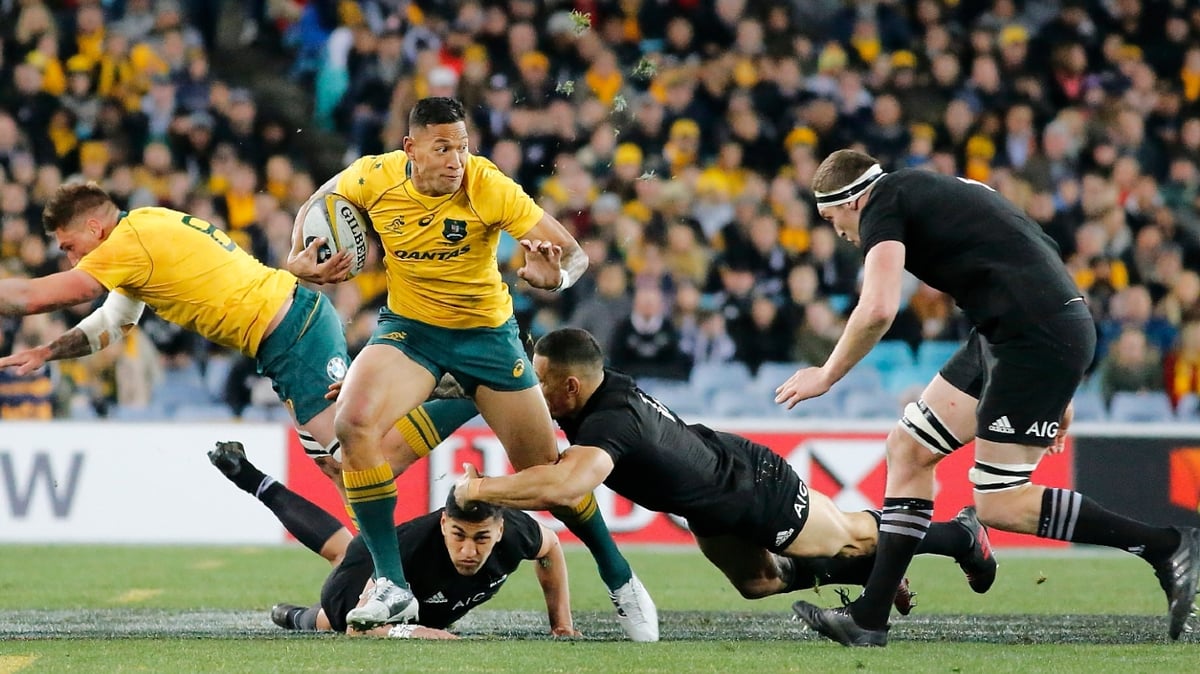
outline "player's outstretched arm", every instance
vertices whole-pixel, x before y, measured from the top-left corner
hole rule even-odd
[[[570,605],[567,568],[560,541],[555,533],[546,527],[539,525],[542,535],[542,546],[535,560],[536,568],[536,576],[545,597],[551,633],[559,637],[572,637],[583,636],[574,628]]]
[[[480,477],[472,465],[464,464],[464,474],[456,483],[454,490],[456,502],[467,508],[470,502],[480,501],[527,510],[542,510],[560,506],[572,506],[602,483],[615,467],[611,455],[597,447],[576,445],[564,450],[557,463],[530,467],[511,475],[496,477]]]
[[[519,276],[535,287],[546,290],[559,291],[564,290],[580,279],[588,267],[588,257],[573,236],[552,216],[545,214],[520,242],[525,251],[525,265],[518,270]]]
[[[16,352],[0,360],[0,369],[15,366],[17,375],[24,375],[36,370],[49,361],[76,358],[97,352],[119,340],[136,326],[145,308],[145,304],[116,292],[110,292],[102,305],[82,320],[77,325],[49,343]]]
[[[846,326],[833,351],[823,366],[800,369],[776,390],[775,402],[791,408],[801,401],[823,395],[856,364],[864,358],[887,331],[899,309],[905,257],[904,245],[896,241],[885,241],[871,248],[867,253],[864,264],[864,283],[859,302],[851,313]]]
[[[321,237],[305,245],[303,233],[303,224],[310,209],[329,194],[333,193],[342,174],[338,173],[320,187],[316,191],[299,210],[294,222],[292,237],[292,247],[286,263],[286,270],[306,282],[317,284],[335,283],[343,281],[348,277],[352,258],[350,250],[340,251],[323,262],[318,262],[318,250],[327,242]]]
[[[96,279],[82,270],[74,269],[37,278],[13,278],[0,280],[0,316],[22,316],[49,312],[94,300],[103,295],[107,291]]]

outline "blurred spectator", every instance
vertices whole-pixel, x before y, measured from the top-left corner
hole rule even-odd
[[[785,318],[780,314],[778,306],[772,296],[758,293],[752,300],[747,325],[739,332],[737,346],[737,359],[743,362],[755,373],[763,362],[780,362],[790,360],[793,336],[787,331]]]
[[[618,263],[607,263],[592,272],[596,275],[596,290],[595,294],[582,300],[567,321],[568,325],[586,330],[594,336],[606,354],[611,352],[614,333],[623,320],[631,315],[632,302],[627,290],[626,268]]]
[[[1144,392],[1163,391],[1163,369],[1161,352],[1149,346],[1146,334],[1138,329],[1128,327],[1122,330],[1118,338],[1101,362],[1096,375],[1099,379],[1101,394],[1106,404],[1110,403],[1114,394],[1118,392]]]
[[[1182,397],[1189,394],[1200,395],[1200,320],[1190,320],[1181,326],[1178,343],[1164,356],[1162,369],[1165,389],[1171,399],[1173,405],[1177,405]]]
[[[1099,322],[1099,341],[1097,347],[1097,359],[1103,359],[1111,345],[1121,335],[1129,329],[1140,331],[1151,350],[1158,354],[1166,353],[1173,345],[1177,332],[1176,328],[1163,318],[1152,315],[1152,305],[1148,290],[1144,286],[1131,285],[1113,296],[1110,306],[1110,317]]]
[[[671,379],[687,379],[692,364],[681,349],[679,336],[673,324],[668,320],[662,291],[657,287],[645,284],[634,291],[631,313],[617,327],[613,335],[610,356],[612,365],[635,377],[649,377]]]
[[[697,317],[696,331],[685,350],[692,361],[693,366],[729,363],[737,357],[738,347],[734,340],[727,331],[725,318],[720,312],[709,310],[701,310]]]

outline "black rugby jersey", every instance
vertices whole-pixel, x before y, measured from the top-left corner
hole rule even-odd
[[[488,559],[474,576],[461,576],[451,562],[440,527],[441,509],[411,520],[396,527],[396,534],[406,579],[419,603],[420,625],[441,629],[449,626],[471,610],[492,598],[523,560],[535,559],[543,544],[540,526],[527,513],[510,509],[503,510],[504,532]],[[361,536],[355,536],[346,552],[347,561],[365,556],[367,575],[371,566],[369,553]],[[345,589],[358,595],[369,574],[357,586]]]
[[[990,338],[1016,327],[1053,316],[1081,294],[1062,262],[1058,248],[1041,227],[1001,195],[979,182],[913,169],[902,169],[878,179],[861,214],[859,233],[864,256],[877,243],[894,240],[905,244],[905,268],[924,282],[952,296],[979,332]]]
[[[638,388],[629,376],[606,368],[604,380],[576,417],[557,420],[571,444],[598,447],[613,457],[614,469],[603,483],[617,493],[651,510],[676,514],[692,521],[705,523],[707,529],[727,529],[738,525],[751,503],[745,496],[754,490],[756,477],[765,462],[773,472],[783,465],[767,448],[751,445],[742,439],[698,424],[687,425],[662,404]]]

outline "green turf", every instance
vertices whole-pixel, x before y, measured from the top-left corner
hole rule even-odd
[[[871,651],[845,649],[810,636],[788,620],[790,603],[797,597],[832,605],[837,601],[832,589],[752,602],[741,599],[698,554],[631,548],[627,554],[663,612],[664,643],[645,645],[616,641],[553,642],[542,638],[541,598],[530,569],[516,574],[496,599],[463,624],[464,642],[422,643],[287,635],[266,623],[265,610],[276,601],[313,602],[328,566],[299,547],[243,548],[40,546],[0,546],[0,605],[9,619],[0,623],[0,672],[302,672],[401,671],[446,672],[551,672],[916,671],[1193,672],[1200,668],[1200,640],[1190,634],[1179,644],[1165,642],[1165,602],[1147,565],[1131,557],[1115,555],[1038,556],[1003,555],[998,583],[987,596],[972,595],[954,563],[940,558],[919,559],[910,574],[920,605],[910,618],[897,620],[890,647]],[[569,550],[572,597],[580,626],[591,639],[613,639],[610,606],[585,552]],[[99,639],[79,637],[104,631],[109,623],[123,625],[113,632],[134,638]]]

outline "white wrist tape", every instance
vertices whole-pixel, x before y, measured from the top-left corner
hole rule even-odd
[[[81,330],[88,339],[92,354],[119,340],[136,325],[145,308],[145,303],[130,298],[117,292],[109,292],[103,304],[96,310],[80,321],[76,327]]]
[[[574,281],[570,276],[567,270],[560,268],[560,280],[557,286],[556,286],[551,290],[555,292],[559,292],[571,287]]]

